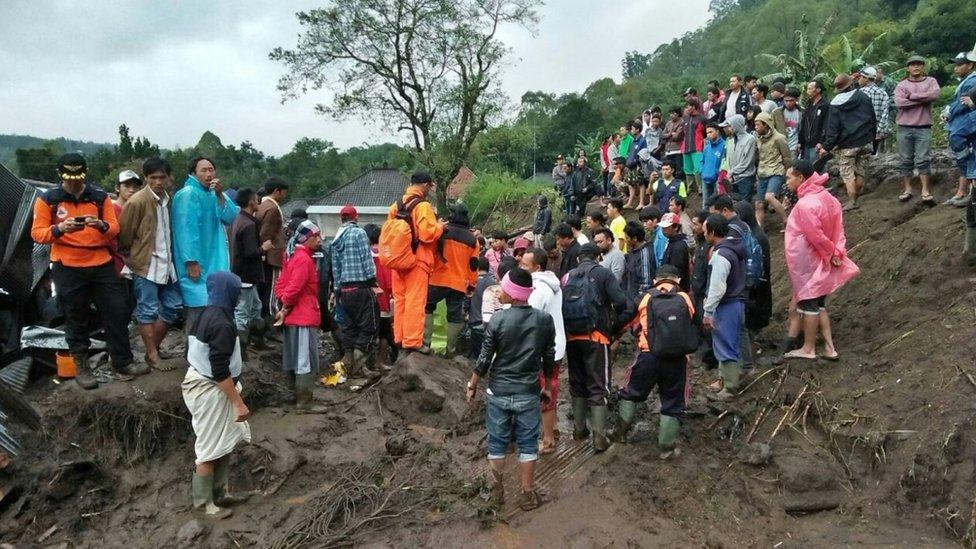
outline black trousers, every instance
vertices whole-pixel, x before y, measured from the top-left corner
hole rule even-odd
[[[375,342],[379,326],[379,315],[378,306],[372,289],[367,287],[342,288],[337,294],[339,302],[345,314],[346,321],[341,330],[339,335],[343,349],[347,352],[357,349],[364,352],[368,352]]]
[[[274,284],[277,280],[280,270],[265,263],[263,264],[264,276],[264,282],[258,285],[258,291],[262,306],[262,317],[267,317],[272,316],[270,309],[271,298]]]
[[[65,314],[65,336],[70,352],[88,352],[90,345],[88,329],[92,313],[90,306],[94,305],[102,324],[113,367],[118,368],[127,366],[134,361],[127,330],[128,319],[125,289],[121,280],[116,273],[112,261],[96,267],[66,267],[59,263],[54,264],[52,270],[52,280]]]
[[[572,340],[567,342],[566,354],[568,366],[568,372],[571,396],[578,398],[587,398],[590,406],[602,406],[607,404],[607,397],[609,393],[610,367],[610,357],[609,346],[588,340]]]
[[[686,358],[682,357],[669,359],[662,359],[650,352],[640,352],[635,361],[628,371],[626,385],[617,393],[620,399],[638,402],[646,401],[652,390],[657,386],[661,402],[661,414],[680,418],[684,415],[685,407]]]
[[[451,288],[439,286],[429,286],[425,311],[428,315],[434,313],[437,305],[441,300],[446,300],[447,310],[447,321],[450,323],[460,323],[464,321],[463,310],[463,306],[465,294]]]

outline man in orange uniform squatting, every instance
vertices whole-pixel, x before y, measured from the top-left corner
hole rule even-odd
[[[416,242],[416,264],[410,269],[393,271],[394,322],[394,341],[406,352],[419,350],[423,344],[425,312],[430,274],[433,269],[437,243],[443,232],[443,226],[438,223],[434,210],[427,198],[428,193],[434,189],[434,183],[430,175],[418,171],[411,176],[411,181],[400,203],[410,210],[410,221]],[[393,220],[398,214],[398,204],[394,203],[390,208],[388,219]]]
[[[57,170],[61,185],[42,194],[35,202],[31,236],[36,243],[51,245],[52,279],[65,314],[65,337],[76,366],[76,383],[84,389],[96,389],[99,383],[89,364],[89,335],[90,307],[94,303],[104,330],[112,367],[122,375],[141,375],[150,371],[147,365],[134,363],[126,325],[128,321],[123,287],[108,247],[118,234],[120,229],[111,200],[106,192],[86,182],[88,167],[83,156],[77,153],[68,153],[59,158]]]
[[[443,234],[436,246],[435,266],[429,281],[430,285],[426,306],[424,341],[423,347],[429,349],[433,328],[433,316],[437,305],[442,299],[447,301],[447,356],[451,357],[455,355],[458,338],[464,323],[463,302],[468,291],[473,289],[477,282],[478,261],[480,249],[479,243],[469,228],[469,216],[467,207],[463,204],[456,204],[451,211],[448,224],[444,227]]]

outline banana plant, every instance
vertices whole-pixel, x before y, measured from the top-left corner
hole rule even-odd
[[[778,71],[761,77],[764,83],[768,83],[778,78],[782,78],[788,82],[802,83],[825,77],[823,70],[826,66],[822,50],[822,43],[836,17],[836,12],[829,15],[817,33],[812,45],[808,36],[803,30],[798,29],[794,31],[794,56],[784,53],[776,55],[764,53],[759,54],[760,58],[765,60],[778,69]],[[805,15],[800,21],[805,21]]]
[[[875,48],[877,43],[889,33],[883,32],[871,40],[860,53],[855,54],[851,43],[849,39],[846,35],[841,36],[839,45],[840,51],[840,58],[830,66],[835,74],[847,74],[869,65],[887,70],[898,65],[890,61],[871,63],[870,59],[874,53]],[[826,54],[828,48],[823,52]]]

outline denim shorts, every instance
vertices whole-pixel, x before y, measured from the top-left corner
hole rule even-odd
[[[486,413],[486,425],[488,436],[488,459],[504,459],[513,435],[519,451],[519,462],[529,462],[538,460],[538,440],[541,428],[540,394],[521,394],[501,396],[494,395],[489,392],[487,396]]]
[[[159,320],[167,324],[171,324],[175,322],[178,316],[178,311],[182,306],[182,297],[178,282],[172,282],[168,284],[158,284],[138,275],[133,275],[133,289],[135,294],[136,304],[134,314],[138,324],[151,324]]]
[[[784,177],[779,175],[772,175],[774,176],[763,177],[759,178],[758,189],[756,196],[756,201],[761,201],[765,200],[765,194],[770,193],[778,197],[781,193],[784,181]]]

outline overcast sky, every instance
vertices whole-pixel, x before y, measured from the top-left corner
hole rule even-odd
[[[367,126],[359,121],[338,123],[313,112],[313,105],[328,98],[324,91],[282,104],[275,85],[283,67],[267,59],[268,51],[277,46],[294,47],[299,28],[294,12],[324,5],[327,0],[170,0],[148,1],[0,0],[0,132],[112,142],[117,142],[117,126],[126,122],[133,135],[144,136],[166,148],[194,145],[204,130],[214,131],[225,144],[250,140],[258,149],[277,156],[287,152],[298,138],[305,136],[328,139],[341,148],[403,139],[387,129]],[[542,19],[535,37],[522,30],[507,30],[502,38],[515,50],[503,76],[503,88],[514,103],[527,90],[562,92],[581,91],[595,79],[608,76],[620,80],[622,55],[629,50],[648,52],[707,21],[707,0],[641,0],[623,3],[600,0],[549,0],[541,11]]]

